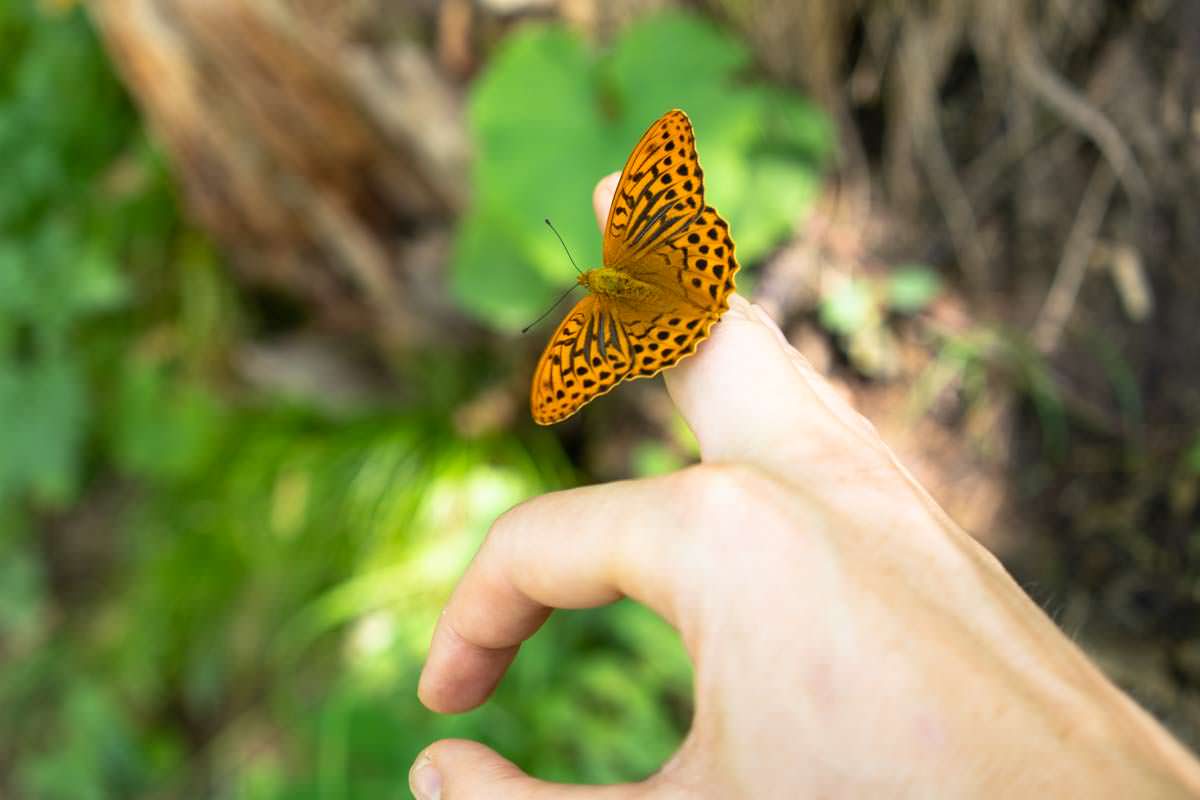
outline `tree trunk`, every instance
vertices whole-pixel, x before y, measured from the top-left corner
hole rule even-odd
[[[361,331],[388,348],[416,346],[456,320],[441,285],[451,223],[465,202],[468,147],[457,95],[405,28],[414,24],[414,12],[378,9],[375,2],[321,3],[314,0],[92,0],[91,9],[110,52],[172,162],[186,202],[195,219],[213,235],[245,281],[296,295],[336,329]]]

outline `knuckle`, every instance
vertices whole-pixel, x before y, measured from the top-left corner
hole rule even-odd
[[[788,487],[766,473],[746,464],[703,464],[678,473],[681,488],[674,500],[682,506],[678,514],[685,536],[675,538],[674,546],[687,574],[714,586],[715,597],[726,589],[744,588],[748,580],[763,580],[765,576],[788,573],[787,564],[796,563],[797,543],[804,538],[797,536],[795,505]]]
[[[487,562],[496,565],[505,565],[520,561],[526,548],[530,526],[540,518],[539,504],[544,503],[547,494],[520,503],[503,512],[492,522],[480,547],[480,553]]]
[[[681,483],[679,497],[687,514],[695,521],[706,527],[728,528],[732,522],[753,519],[757,522],[765,522],[759,515],[769,513],[774,504],[769,501],[773,492],[771,479],[753,467],[743,464],[702,464],[677,474]]]
[[[506,532],[514,528],[516,518],[521,514],[522,510],[528,503],[528,501],[513,506],[501,513],[491,524],[487,532],[487,539],[490,540],[504,536]]]
[[[513,539],[511,533],[516,527],[516,520],[520,514],[524,503],[512,507],[505,511],[496,518],[489,527],[481,547],[483,549],[495,550]]]

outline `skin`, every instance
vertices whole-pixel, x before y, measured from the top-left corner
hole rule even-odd
[[[512,509],[496,522],[438,622],[419,688],[423,704],[440,713],[464,712],[485,701],[524,642],[554,610],[600,606],[626,595],[650,607],[678,628],[695,668],[696,714],[681,750],[660,771],[641,783],[617,786],[570,786],[540,782],[481,744],[458,740],[436,741],[417,758],[409,784],[421,800],[581,798],[1036,797],[1186,797],[1200,795],[1200,765],[1151,718],[1110,682],[1019,588],[995,558],[950,520],[863,419],[789,344],[765,313],[735,295],[731,308],[696,355],[664,374],[668,391],[700,442],[703,463],[669,476],[586,487],[539,497]],[[617,176],[609,176],[596,188],[596,215],[603,224]]]

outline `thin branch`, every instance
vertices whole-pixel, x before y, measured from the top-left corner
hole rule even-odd
[[[936,200],[944,215],[961,268],[970,285],[977,291],[987,287],[987,255],[980,241],[978,222],[971,201],[958,178],[938,125],[934,122],[924,131],[918,150],[919,156],[929,178]]]
[[[980,241],[978,222],[970,200],[956,172],[937,119],[935,80],[926,42],[911,37],[900,51],[907,87],[904,104],[916,144],[916,153],[926,172],[937,203],[945,219],[962,273],[972,288],[978,292],[987,286],[987,255]]]
[[[1063,329],[1073,310],[1099,230],[1107,211],[1116,180],[1115,174],[1107,162],[1101,162],[1094,170],[1078,209],[1053,281],[1034,325],[1032,336],[1035,347],[1043,354],[1055,349]]]
[[[1027,86],[1068,123],[1079,130],[1096,144],[1128,192],[1135,200],[1144,201],[1150,196],[1149,181],[1134,157],[1131,149],[1117,128],[1102,111],[1092,104],[1048,65],[1027,38],[1023,38],[1016,49],[1017,75]]]

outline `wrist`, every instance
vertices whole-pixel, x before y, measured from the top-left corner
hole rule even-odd
[[[992,728],[991,743],[982,742],[984,750],[1016,756],[1006,769],[982,769],[978,774],[994,776],[993,785],[980,787],[983,795],[1008,794],[1025,780],[1011,782],[1013,774],[1025,774],[1030,792],[1054,787],[1060,796],[1131,797],[1200,797],[1200,763],[1162,725],[1117,687],[1017,584],[998,560],[930,501],[909,518],[912,539],[925,541],[926,575],[931,567],[939,576],[939,601],[971,631],[962,644],[983,644],[992,654],[972,666],[978,677],[988,672],[1010,687],[1006,693],[983,692],[981,696],[1009,696],[1030,713],[1012,713],[1015,708],[977,708],[962,732],[981,724]],[[988,714],[1007,719],[1007,726],[985,721]]]
[[[1008,694],[1024,703],[1029,715],[1016,714],[1007,733],[1010,742],[1023,741],[1012,767],[1030,771],[1031,789],[1054,789],[1061,795],[1097,797],[1200,797],[1200,769],[1193,757],[1166,729],[1112,682],[1026,595],[1004,574],[1014,591],[1011,621],[1016,623],[1007,636],[997,639],[1001,670],[1016,682]]]
[[[1102,733],[1092,751],[1102,765],[1110,765],[1112,787],[1130,788],[1123,796],[1184,797],[1200,797],[1200,769],[1192,754],[1157,721],[1105,677],[1104,688],[1105,724],[1099,729]]]

